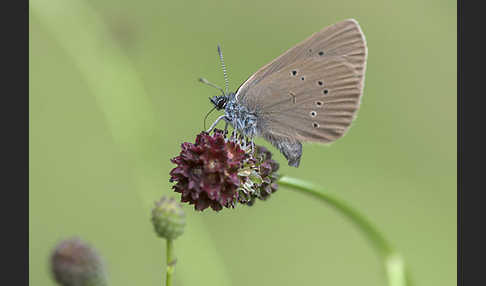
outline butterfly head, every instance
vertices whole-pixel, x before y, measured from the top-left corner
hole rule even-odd
[[[217,96],[213,96],[215,97],[210,98],[211,103],[213,103],[213,104],[217,110],[220,110],[225,108],[228,101],[228,96],[224,95],[219,95]]]

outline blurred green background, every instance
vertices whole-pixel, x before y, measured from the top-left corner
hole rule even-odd
[[[207,98],[218,93],[196,81],[201,75],[222,86],[223,80],[216,51],[216,44],[221,42],[229,73],[230,87],[234,90],[257,69],[321,28],[347,18],[358,19],[366,37],[369,51],[364,95],[358,117],[347,135],[329,147],[305,145],[300,169],[287,167],[284,158],[272,148],[282,167],[282,173],[316,183],[346,200],[370,218],[405,257],[416,285],[456,285],[456,1],[303,0],[297,1],[195,1],[31,0],[29,13],[30,101],[30,127],[29,278],[32,285],[52,285],[47,262],[51,249],[61,239],[77,234],[90,242],[103,254],[112,285],[162,285],[165,266],[164,241],[154,236],[149,213],[153,203],[163,195],[180,196],[171,191],[167,176],[173,165],[168,160],[178,154],[181,142],[192,141],[203,126],[203,117],[211,106]],[[280,189],[270,200],[219,212],[196,212],[188,205],[184,206],[188,216],[186,232],[175,244],[178,260],[175,285],[386,285],[382,265],[368,242],[351,223],[326,205],[287,189]],[[212,113],[209,122],[220,114]]]

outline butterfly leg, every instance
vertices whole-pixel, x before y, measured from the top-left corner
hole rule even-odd
[[[225,122],[224,135],[225,137],[227,135],[228,131],[228,122]]]
[[[240,145],[244,146],[245,140],[244,136],[240,133],[239,140],[238,141]]]
[[[244,137],[244,139],[243,140],[245,149],[247,149],[247,148],[250,144],[249,138],[248,137]]]
[[[238,141],[238,135],[236,130],[234,130],[232,134],[233,141],[237,143]]]
[[[225,115],[222,115],[215,120],[215,121],[206,132],[209,133],[213,130],[219,121],[225,118]]]

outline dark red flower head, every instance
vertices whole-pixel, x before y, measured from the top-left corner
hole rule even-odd
[[[196,210],[203,210],[210,207],[217,212],[224,207],[234,207],[238,202],[243,204],[252,205],[256,198],[263,200],[278,189],[276,182],[278,178],[277,171],[279,167],[278,163],[271,159],[271,152],[261,146],[256,146],[252,149],[248,144],[240,145],[241,139],[232,138],[231,140],[227,139],[223,131],[216,129],[212,135],[203,132],[197,135],[195,143],[182,143],[180,155],[170,160],[177,165],[170,173],[170,182],[176,183],[173,187],[175,192],[181,193],[181,201],[194,204]]]
[[[203,210],[210,206],[214,210],[218,211],[225,207],[233,207],[238,198],[238,189],[240,182],[238,175],[238,171],[246,155],[246,154],[239,144],[226,140],[222,131],[216,129],[212,136],[205,132],[203,132],[198,135],[194,144],[185,142],[181,145],[182,149],[180,155],[172,159],[171,162],[177,165],[170,173],[170,181],[177,183],[172,187],[177,192],[182,194],[181,201],[190,203],[195,205],[195,210]]]

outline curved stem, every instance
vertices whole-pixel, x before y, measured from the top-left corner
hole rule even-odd
[[[166,286],[171,286],[172,284],[172,280],[173,274],[175,270],[176,259],[173,256],[173,240],[171,239],[167,239],[166,242],[166,264],[167,262],[166,271]]]
[[[405,268],[405,264],[400,254],[396,252],[389,242],[384,237],[374,224],[373,224],[362,214],[342,200],[331,194],[323,191],[317,187],[307,182],[297,179],[284,176],[279,179],[278,184],[282,186],[287,187],[302,192],[327,203],[351,220],[363,233],[368,239],[383,260],[389,286],[401,286],[410,285],[409,277],[406,272]]]

